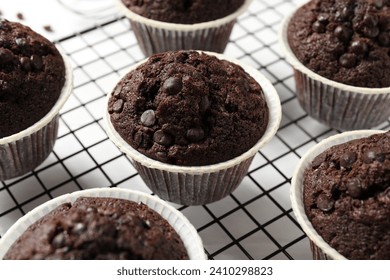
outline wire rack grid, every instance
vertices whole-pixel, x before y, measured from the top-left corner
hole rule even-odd
[[[279,93],[283,111],[282,123],[274,139],[256,155],[245,178],[237,190],[223,200],[203,206],[189,206],[175,205],[192,223],[199,232],[209,259],[312,259],[308,240],[296,221],[292,211],[289,196],[290,181],[293,171],[301,156],[320,140],[339,132],[321,124],[309,117],[300,107],[294,92],[295,86],[292,69],[284,59],[279,47],[277,34],[281,21],[300,1],[285,1],[255,0],[247,12],[240,17],[234,29],[225,54],[255,67],[271,81]],[[138,45],[128,20],[120,17],[92,27],[55,42],[58,48],[68,55],[74,67],[74,92],[61,111],[59,135],[53,151],[45,162],[33,171],[21,177],[0,182],[0,237],[19,218],[30,210],[48,200],[62,194],[88,188],[109,187],[129,188],[151,193],[129,161],[109,140],[101,123],[105,98],[120,77],[133,64],[145,58]],[[377,128],[389,130],[390,120]]]

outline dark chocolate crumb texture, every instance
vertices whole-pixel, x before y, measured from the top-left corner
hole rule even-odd
[[[233,13],[237,10],[244,4],[245,0],[180,0],[122,0],[123,3],[132,11],[144,17],[160,21],[173,23],[190,24],[205,22],[221,18]]]
[[[390,0],[312,0],[297,11],[292,18],[288,27],[288,39],[290,47],[299,60],[307,67],[318,74],[329,79],[342,83],[355,86],[373,88],[390,87]]]
[[[365,138],[354,140],[331,148],[314,158],[310,167],[304,172],[304,199],[305,211],[313,226],[328,244],[348,259],[390,259],[390,132],[378,134]]]
[[[62,58],[55,46],[49,41],[29,28],[19,23],[11,22],[4,19],[0,19],[0,126],[0,138],[14,134],[32,125],[43,117],[48,113],[58,99],[65,81],[65,66]]]
[[[60,206],[32,225],[22,234],[6,253],[4,259],[84,259],[88,260],[105,259],[189,259],[182,241],[171,225],[156,212],[145,205],[123,199],[109,198],[95,198],[81,197],[72,205],[68,203]]]
[[[192,51],[178,51],[153,55],[143,64],[126,75],[117,85],[114,89],[109,100],[108,108],[112,124],[124,140],[140,152],[151,158],[166,163],[189,166],[207,165],[225,161],[240,155],[251,148],[263,136],[268,124],[268,109],[263,92],[259,84],[243,70],[240,66],[204,53]]]

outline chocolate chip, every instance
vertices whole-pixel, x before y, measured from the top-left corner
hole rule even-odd
[[[374,4],[376,8],[381,9],[383,7],[384,3],[384,1],[382,0],[374,0]]]
[[[0,29],[4,30],[8,30],[9,26],[9,24],[8,26],[9,21],[3,18],[1,18],[0,21]]]
[[[351,51],[356,54],[359,55],[363,55],[367,53],[368,51],[368,47],[367,43],[364,42],[360,40],[356,40],[351,43]]]
[[[354,152],[345,152],[340,158],[340,166],[345,167],[343,168],[348,168],[352,166],[353,164],[357,159],[357,154]]]
[[[205,113],[210,107],[211,104],[209,99],[208,96],[202,96],[199,106],[200,110],[201,113]]]
[[[326,30],[326,26],[322,23],[318,21],[315,21],[312,26],[312,30],[317,33],[324,33]]]
[[[334,202],[333,199],[329,198],[326,194],[320,194],[317,198],[316,204],[319,209],[325,212],[328,212],[332,210],[334,206]]]
[[[28,71],[32,70],[31,69],[31,63],[29,58],[25,57],[21,57],[20,59],[20,63],[23,70]]]
[[[194,142],[198,142],[202,140],[204,138],[205,134],[203,129],[201,128],[192,128],[187,130],[186,137],[189,141]]]
[[[152,140],[150,135],[141,131],[139,131],[135,133],[134,138],[134,142],[137,147],[147,148],[151,146],[152,144]]]
[[[112,95],[115,97],[119,97],[120,93],[121,93],[122,87],[118,86],[117,86],[114,91]]]
[[[147,110],[141,115],[140,120],[143,125],[146,126],[150,127],[150,126],[154,125],[156,118],[155,119],[155,114],[154,110],[153,110],[149,109],[151,110]]]
[[[378,35],[378,40],[380,44],[381,45],[385,47],[386,47],[390,46],[390,34],[387,32],[383,32]]]
[[[122,112],[123,107],[124,103],[125,102],[121,99],[117,99],[112,106],[112,111],[116,113],[118,113]]]
[[[72,232],[73,232],[77,234],[80,234],[86,230],[86,226],[82,223],[78,223],[73,227]]]
[[[52,240],[52,242],[51,242],[54,247],[59,248],[63,247],[65,244],[65,238],[64,233],[60,233],[56,235]]]
[[[348,19],[352,14],[352,10],[348,7],[343,7],[341,11],[336,11],[335,16],[335,20],[338,21],[344,21],[348,20]]]
[[[337,26],[334,31],[335,36],[340,40],[340,41],[345,42],[349,41],[352,35],[352,31],[348,28],[344,26]]]
[[[363,33],[366,37],[370,38],[374,38],[378,36],[380,32],[379,28],[377,26],[371,27],[366,26],[366,27],[363,28]]]
[[[376,152],[373,150],[369,150],[365,152],[364,151],[363,157],[363,161],[368,164],[374,161],[376,157]]]
[[[368,150],[363,153],[363,160],[366,164],[370,164],[371,163],[375,160],[380,161],[378,162],[383,162],[385,158],[384,154],[379,150],[381,149],[373,148]]]
[[[329,14],[320,14],[319,16],[318,14],[317,21],[324,24],[328,23],[329,19]]]
[[[0,63],[5,64],[10,63],[13,59],[13,53],[9,50],[4,48],[0,48]]]
[[[161,130],[159,130],[155,132],[153,136],[153,141],[161,145],[165,146],[169,146],[173,143],[174,139],[173,138],[170,134],[165,132]]]
[[[33,68],[37,70],[41,70],[43,67],[43,61],[42,57],[39,56],[34,54],[30,58]]]
[[[360,180],[357,178],[351,178],[347,183],[347,190],[349,195],[354,198],[359,198],[362,193],[362,189]]]
[[[312,162],[312,166],[315,170],[316,169],[326,160],[326,155],[327,154],[323,153],[319,155],[314,158]]]
[[[163,85],[163,90],[164,90],[168,93],[166,94],[172,95],[176,94],[180,92],[182,88],[182,81],[180,78],[176,77],[171,77],[167,79],[166,79]]]
[[[346,53],[339,58],[339,62],[341,66],[347,68],[351,68],[355,66],[357,62],[356,54]]]
[[[24,20],[24,15],[23,14],[19,12],[18,14],[17,12],[17,18],[20,20]]]
[[[44,25],[43,27],[45,31],[49,32],[53,32],[53,30],[51,26],[49,25]]]
[[[24,38],[15,38],[15,43],[19,46],[25,46],[27,43],[26,39]]]
[[[160,151],[156,152],[157,159],[158,158],[162,160],[167,160],[168,158],[167,153],[163,151]]]
[[[378,24],[379,20],[378,16],[373,14],[365,14],[365,16],[363,18],[363,23],[368,27],[374,27]]]

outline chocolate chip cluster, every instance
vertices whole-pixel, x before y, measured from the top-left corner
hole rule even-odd
[[[149,58],[147,62],[125,76],[115,88],[109,101],[108,108],[113,125],[119,133],[130,145],[152,158],[164,162],[182,165],[203,165],[220,162],[237,156],[249,149],[257,142],[264,133],[268,123],[268,108],[260,85],[239,66],[212,56],[192,51],[178,51],[154,55]]]
[[[51,42],[26,26],[19,23],[9,21],[5,19],[0,19],[0,132],[0,138],[14,134],[21,131],[35,123],[48,113],[58,99],[65,82],[65,65],[61,55]]]
[[[303,64],[320,75],[335,81],[354,86],[375,88],[390,87],[390,39],[390,0],[372,0],[368,1],[358,0],[312,0],[300,8],[292,18],[289,24],[288,31],[289,43],[294,53]]]
[[[384,47],[390,47],[390,2],[385,0],[377,0],[373,1],[354,1],[346,1],[346,5],[338,6],[336,2],[332,14],[326,13],[320,13],[312,25],[313,32],[320,33],[324,33],[328,31],[332,32],[335,38],[347,46],[346,52],[339,57],[339,63],[342,67],[351,68],[356,66],[360,59],[367,56],[372,45],[378,45]]]
[[[315,202],[316,207],[322,211],[327,212],[334,210],[335,202],[345,196],[355,199],[366,199],[386,190],[389,186],[390,180],[390,131],[380,136],[378,135],[361,141],[354,141],[350,143],[334,147],[330,150],[322,153],[313,159],[311,166],[311,170],[306,172],[307,180],[313,183],[317,180],[325,185],[317,186],[320,190]]]

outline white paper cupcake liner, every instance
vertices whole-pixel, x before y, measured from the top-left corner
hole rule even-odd
[[[114,188],[98,188],[94,189],[84,190],[63,195],[53,199],[37,207],[18,220],[5,234],[0,240],[0,261],[12,245],[28,227],[63,203],[73,203],[79,197],[100,197],[119,198],[129,200],[136,202],[142,202],[155,211],[168,221],[178,234],[182,240],[189,256],[190,260],[205,260],[206,256],[204,250],[202,241],[197,231],[185,216],[179,211],[157,197],[142,192],[124,189]]]
[[[282,49],[288,62],[293,66],[296,86],[296,92],[299,102],[302,107],[310,116],[332,128],[343,130],[368,129],[376,126],[387,120],[390,116],[390,87],[384,88],[368,88],[351,86],[329,80],[315,73],[303,65],[296,57],[289,46],[287,36],[287,30],[289,22],[296,10],[295,10],[282,22],[279,36]]]
[[[33,125],[20,132],[0,139],[0,180],[7,180],[24,174],[31,171],[45,160],[52,151],[58,134],[59,112],[70,95],[72,91],[72,82],[73,78],[71,65],[65,55],[62,55],[65,65],[66,77],[65,82],[60,95],[57,101],[51,110],[40,120]]]
[[[180,24],[164,22],[149,19],[141,16],[133,12],[125,6],[121,0],[117,0],[117,5],[122,13],[129,19],[137,40],[143,53],[147,56],[157,53],[172,50],[200,50],[211,51],[221,53],[224,51],[237,18],[241,14],[246,11],[252,0],[246,0],[244,4],[235,12],[223,18],[208,22],[193,24]]]
[[[103,115],[106,131],[109,137],[118,148],[129,157],[142,178],[150,189],[162,199],[184,205],[199,205],[214,202],[225,197],[234,191],[239,185],[247,173],[249,166],[259,149],[269,142],[278,130],[281,119],[281,108],[279,96],[273,86],[259,71],[236,60],[228,58],[220,54],[207,52],[209,54],[232,62],[240,66],[259,83],[263,90],[269,110],[269,122],[265,133],[253,147],[241,155],[228,161],[211,165],[190,167],[186,166],[180,166],[163,163],[149,158],[130,146],[116,131],[112,125],[106,105],[105,111]],[[136,68],[139,64],[130,67],[129,72]],[[111,94],[107,94],[107,104]]]
[[[307,151],[298,164],[294,172],[291,183],[290,196],[292,204],[292,208],[298,222],[308,237],[310,242],[310,245],[314,259],[324,260],[329,259],[337,260],[338,259],[346,259],[327,243],[323,239],[316,231],[309,220],[304,210],[303,197],[303,175],[305,170],[310,166],[313,159],[318,155],[331,147],[356,139],[370,136],[371,135],[379,133],[384,133],[384,131],[378,130],[357,130],[355,131],[343,132],[343,133],[332,136],[322,141]]]

